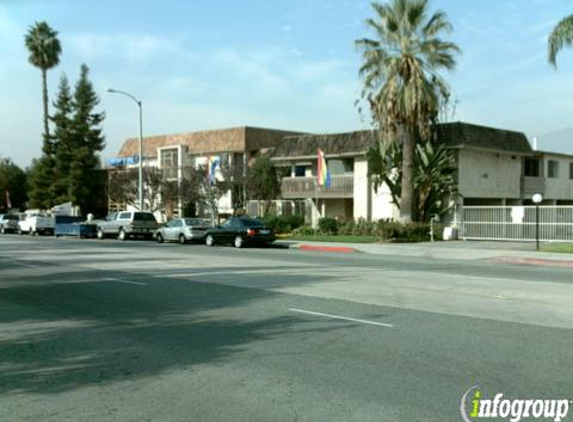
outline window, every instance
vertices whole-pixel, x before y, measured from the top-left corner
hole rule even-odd
[[[327,166],[329,170],[332,175],[339,175],[348,174],[353,172],[353,159],[329,159],[327,162]]]
[[[569,169],[569,179],[573,179],[573,161],[571,164],[570,162]]]
[[[305,177],[306,175],[306,166],[296,166],[295,169],[295,177]]]
[[[548,160],[548,177],[551,178],[557,178],[559,177],[558,172],[559,168],[558,163],[559,165],[558,161],[554,160]]]
[[[164,177],[169,179],[173,179],[177,178],[178,162],[178,152],[177,147],[173,149],[160,150],[160,162],[161,168],[163,172]]]
[[[122,212],[124,213],[120,213],[120,216],[119,214],[118,219],[130,219],[131,217],[131,213],[129,212]]]
[[[536,158],[525,158],[524,165],[524,175],[528,177],[539,177],[540,175],[540,160]]]

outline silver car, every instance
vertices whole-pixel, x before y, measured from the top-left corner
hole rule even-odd
[[[14,233],[18,232],[18,228],[19,216],[15,214],[8,214],[6,215],[0,215],[0,234],[10,233]]]
[[[209,227],[204,222],[204,221],[198,218],[177,218],[172,220],[164,226],[158,229],[155,233],[155,237],[158,242],[162,243],[165,241],[176,241],[182,244],[184,244],[190,241],[203,241],[205,236],[206,231]]]

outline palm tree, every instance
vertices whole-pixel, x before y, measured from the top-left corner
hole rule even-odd
[[[451,32],[452,28],[444,12],[438,11],[429,16],[428,0],[391,0],[389,4],[372,3],[376,14],[375,18],[367,19],[366,24],[375,33],[376,39],[364,38],[356,41],[357,47],[362,50],[363,63],[359,71],[364,80],[363,96],[368,102],[377,125],[382,129],[385,142],[402,142],[402,187],[400,201],[400,213],[402,222],[412,221],[414,208],[413,179],[414,151],[417,143],[430,139],[433,126],[437,121],[439,109],[449,97],[449,87],[439,72],[443,70],[452,70],[455,66],[454,55],[460,52],[456,44],[440,39],[441,34]]]
[[[557,66],[556,61],[557,55],[564,46],[570,46],[573,42],[573,14],[561,20],[554,28],[548,39],[548,61],[555,67]]]
[[[36,22],[35,25],[30,27],[28,32],[25,37],[25,44],[29,52],[29,62],[34,66],[41,70],[42,77],[43,99],[44,146],[44,148],[49,150],[45,153],[50,153],[50,142],[48,122],[48,100],[47,77],[47,70],[48,70],[58,65],[61,52],[61,47],[59,39],[57,37],[58,32],[54,30],[44,21],[40,22]]]

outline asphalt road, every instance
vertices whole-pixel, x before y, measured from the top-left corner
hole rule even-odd
[[[461,421],[460,400],[465,391],[477,384],[490,397],[499,392],[514,398],[573,398],[573,274],[572,269],[510,265],[487,261],[459,261],[385,255],[314,253],[277,249],[242,249],[188,245],[22,237],[0,235],[0,421],[313,421]]]

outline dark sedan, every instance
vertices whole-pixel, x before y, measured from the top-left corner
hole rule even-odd
[[[231,217],[220,225],[208,230],[205,235],[205,241],[207,246],[212,246],[218,243],[232,244],[239,249],[247,244],[268,245],[276,240],[274,232],[259,220],[246,217]]]

